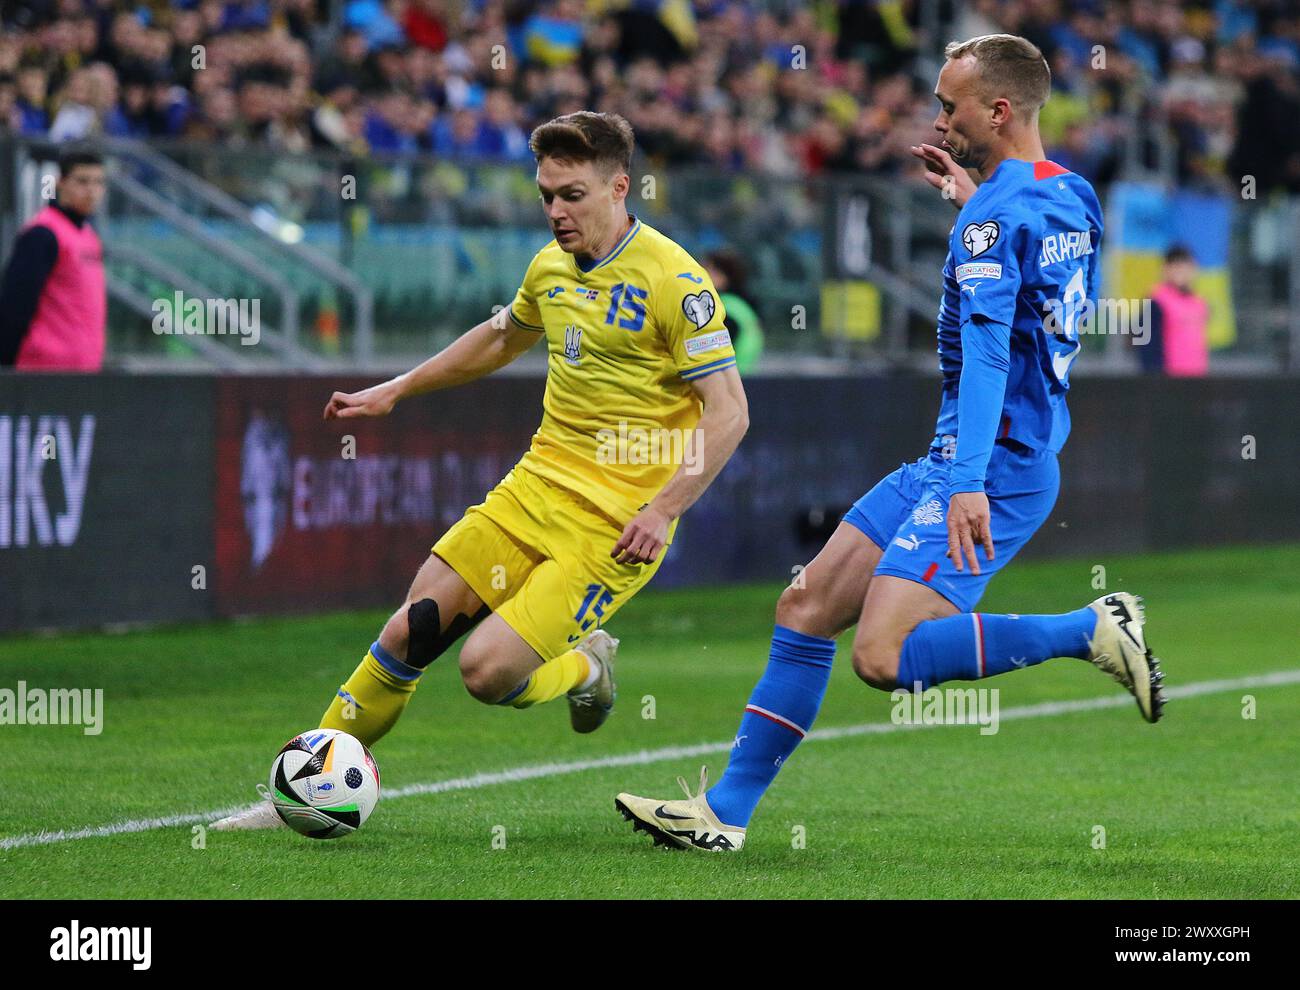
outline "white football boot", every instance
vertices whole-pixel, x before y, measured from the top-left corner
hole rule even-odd
[[[1117,592],[1098,599],[1089,605],[1098,617],[1094,635],[1089,644],[1091,652],[1088,659],[1093,665],[1110,675],[1132,693],[1145,720],[1153,724],[1161,718],[1165,699],[1161,689],[1164,675],[1146,642],[1144,633],[1145,613],[1141,598],[1125,592]]]
[[[287,827],[271,803],[269,789],[263,784],[258,784],[257,789],[263,800],[251,807],[219,820],[208,826],[211,830],[222,831],[267,829],[278,827]]]
[[[684,778],[678,776],[678,781],[686,795],[686,800],[663,801],[622,793],[616,797],[615,806],[625,820],[633,822],[633,831],[644,831],[651,835],[655,846],[663,845],[675,849],[694,849],[712,852],[740,852],[745,840],[746,829],[721,823],[707,802],[707,767],[701,767],[699,792],[693,796]]]
[[[585,689],[576,689],[567,695],[572,728],[576,732],[585,734],[594,731],[602,725],[612,711],[616,696],[616,688],[613,677],[613,662],[620,642],[602,629],[596,629],[574,648],[587,656],[599,666],[600,672],[594,683]]]

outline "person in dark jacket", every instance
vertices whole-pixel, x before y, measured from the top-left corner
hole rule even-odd
[[[97,371],[103,366],[107,306],[102,246],[90,220],[102,202],[105,190],[105,171],[102,157],[91,151],[71,150],[60,156],[55,201],[37,214],[18,236],[0,288],[0,367],[15,367],[20,370]]]

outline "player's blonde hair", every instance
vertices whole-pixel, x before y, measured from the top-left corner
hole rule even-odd
[[[538,161],[546,157],[573,162],[592,162],[607,180],[615,171],[630,172],[634,143],[633,129],[627,120],[619,114],[578,111],[554,119],[537,127],[530,137],[529,146]]]
[[[1006,98],[1019,113],[1032,117],[1044,106],[1050,96],[1051,82],[1050,69],[1039,48],[1023,37],[1007,34],[990,34],[948,44],[943,52],[948,60],[957,60],[969,56],[975,60],[985,95],[991,99]]]

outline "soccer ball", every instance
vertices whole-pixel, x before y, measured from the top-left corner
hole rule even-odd
[[[306,836],[319,839],[337,838],[354,832],[367,820],[379,799],[381,775],[369,750],[356,738],[342,731],[322,728],[302,733],[289,741],[276,756],[270,771],[270,797],[277,814],[289,827]]]

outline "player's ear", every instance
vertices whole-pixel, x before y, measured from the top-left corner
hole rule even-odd
[[[614,175],[612,182],[612,194],[615,202],[621,202],[625,200],[630,189],[630,176],[623,172],[619,172]]]
[[[994,99],[991,109],[990,123],[996,127],[1004,126],[1010,119],[1012,110],[1010,102],[1004,98]]]

